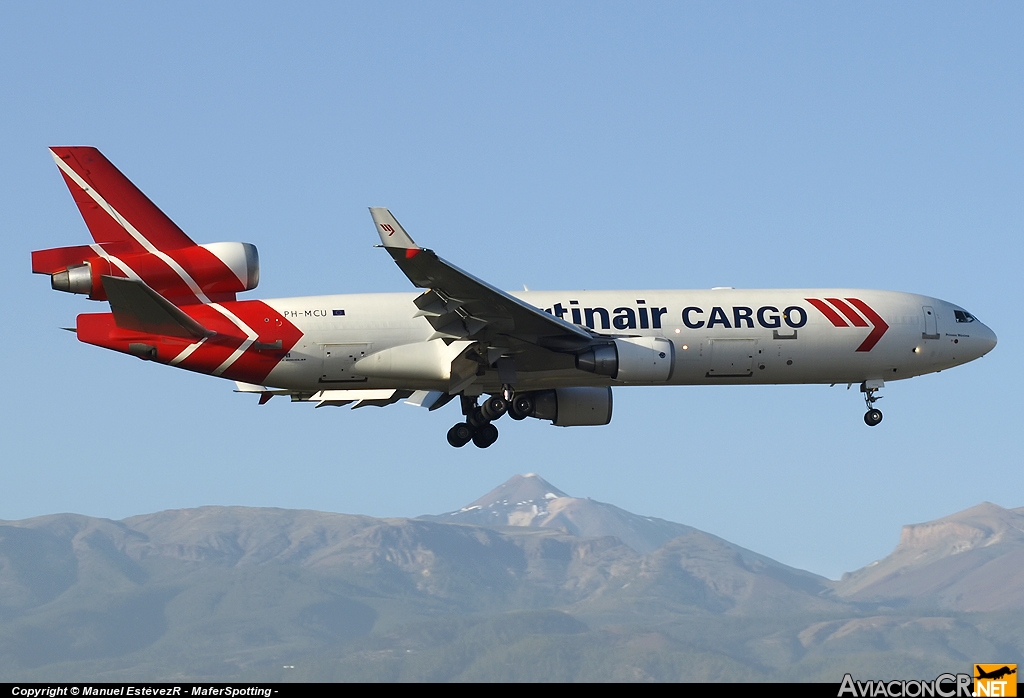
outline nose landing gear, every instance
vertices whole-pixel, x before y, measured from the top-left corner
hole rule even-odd
[[[869,426],[874,426],[878,424],[882,421],[883,416],[881,411],[875,408],[871,408],[865,413],[864,418],[865,423]]]
[[[865,404],[868,409],[864,416],[865,423],[869,426],[877,426],[882,420],[883,416],[881,411],[872,405],[884,396],[874,394],[885,385],[883,380],[870,380],[862,382],[860,389],[864,394]]]

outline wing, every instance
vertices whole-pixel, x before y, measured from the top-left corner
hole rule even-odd
[[[433,338],[468,339],[500,347],[523,342],[553,351],[570,351],[590,346],[597,335],[586,329],[563,320],[504,292],[462,270],[437,256],[433,251],[417,246],[387,208],[369,208],[383,246],[414,285],[427,290],[413,301],[435,330]]]

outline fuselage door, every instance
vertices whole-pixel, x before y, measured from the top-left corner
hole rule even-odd
[[[364,382],[368,380],[363,376],[355,375],[352,371],[352,367],[356,361],[366,356],[369,346],[368,342],[360,344],[320,344],[322,353],[322,367],[319,382],[324,383],[351,382]]]
[[[925,339],[939,339],[939,335],[937,327],[937,319],[933,307],[929,306],[923,306],[923,311],[925,323],[925,330],[921,336]]]
[[[755,353],[757,339],[713,339],[709,341],[711,349],[710,366],[706,377],[747,377],[752,376],[752,366]]]

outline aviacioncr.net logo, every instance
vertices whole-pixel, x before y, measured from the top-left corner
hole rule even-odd
[[[849,696],[856,698],[875,698],[879,697],[894,698],[973,698],[971,687],[972,675],[963,673],[958,674],[944,673],[930,681],[920,680],[895,680],[885,681],[879,680],[857,681],[848,672],[843,678],[838,694],[838,698]]]
[[[980,698],[997,697],[1015,697],[1017,693],[1017,664],[974,664],[974,671],[975,689],[973,695]]]

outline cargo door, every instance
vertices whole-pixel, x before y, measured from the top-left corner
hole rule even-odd
[[[710,366],[706,377],[748,377],[753,375],[752,368],[754,357],[756,353],[756,339],[713,339],[709,341],[711,353]]]
[[[366,356],[369,346],[368,342],[359,344],[320,344],[322,351],[322,367],[319,382],[324,383],[357,382],[365,382],[367,377],[355,375],[352,371],[352,367],[356,361]]]

